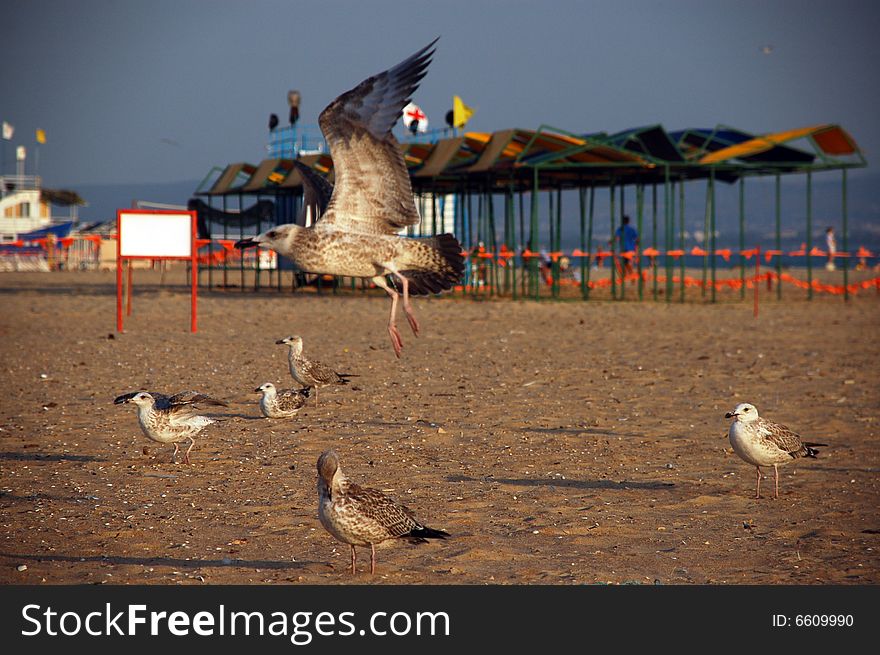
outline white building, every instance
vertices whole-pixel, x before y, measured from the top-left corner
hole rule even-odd
[[[10,175],[0,176],[0,243],[17,240],[20,235],[61,223],[77,222],[77,203],[69,203],[66,215],[54,214],[53,207],[54,196],[71,192],[53,192],[42,189],[40,176]]]

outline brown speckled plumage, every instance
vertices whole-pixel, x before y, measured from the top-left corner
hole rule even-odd
[[[450,536],[447,532],[426,527],[417,520],[410,509],[377,490],[361,487],[349,481],[342,473],[336,453],[332,451],[324,451],[317,461],[318,479],[318,512],[320,521],[327,531],[338,540],[351,546],[351,573],[356,573],[356,546],[371,546],[371,573],[375,573],[375,545],[390,539],[402,538],[415,543],[423,543],[430,538],[445,538]]]

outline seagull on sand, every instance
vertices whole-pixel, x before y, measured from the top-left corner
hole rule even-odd
[[[375,574],[375,545],[390,539],[402,538],[414,543],[424,543],[429,539],[450,537],[449,533],[424,526],[413,515],[411,510],[377,490],[361,487],[349,481],[342,472],[337,454],[331,450],[323,452],[317,462],[318,511],[320,522],[329,533],[341,542],[349,544],[351,549],[351,573],[356,574],[356,546],[369,546],[371,550],[371,574]]]
[[[756,498],[760,498],[761,466],[773,466],[775,474],[775,498],[778,498],[779,467],[801,457],[815,458],[818,452],[816,448],[828,445],[817,443],[806,443],[801,440],[800,436],[785,426],[760,417],[754,405],[747,403],[740,403],[730,412],[726,413],[725,417],[735,419],[729,430],[729,440],[734,450],[739,457],[748,463],[756,466],[757,474]]]
[[[303,354],[303,342],[301,336],[289,336],[276,341],[276,345],[289,345],[288,357],[290,373],[295,380],[305,387],[315,387],[315,401],[317,405],[317,388],[330,385],[343,385],[349,383],[348,377],[356,377],[356,375],[347,373],[339,373],[326,364],[308,359]]]
[[[266,246],[287,257],[303,272],[370,279],[389,294],[392,301],[388,329],[395,355],[400,357],[403,344],[396,322],[399,294],[396,285],[401,289],[403,309],[413,333],[418,336],[420,327],[411,307],[410,295],[426,295],[451,289],[461,278],[465,266],[461,245],[452,234],[447,233],[428,238],[410,238],[399,235],[400,230],[420,222],[404,157],[391,130],[425,74],[436,40],[393,68],[373,76],[337,98],[322,111],[319,122],[333,159],[335,183],[330,201],[321,219],[308,228],[293,224],[275,226],[255,237],[239,240],[235,247]],[[390,276],[395,286],[390,286],[385,276]]]
[[[259,404],[263,416],[267,418],[288,418],[294,416],[305,405],[310,393],[309,388],[301,389],[276,389],[275,385],[267,382],[253,391],[262,394]]]
[[[161,443],[174,443],[175,447],[171,462],[175,462],[179,449],[179,442],[188,438],[191,442],[184,456],[184,462],[189,464],[188,456],[194,445],[194,435],[201,431],[204,427],[218,421],[204,416],[198,415],[196,405],[214,405],[227,407],[227,403],[194,391],[184,391],[169,397],[159,393],[141,391],[119,395],[113,402],[117,405],[133,403],[137,406],[138,422],[143,432],[149,439]]]

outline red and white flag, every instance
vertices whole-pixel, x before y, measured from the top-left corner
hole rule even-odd
[[[420,132],[426,132],[428,127],[428,117],[419,106],[411,102],[403,108],[403,123],[405,127],[409,129],[411,125],[414,121],[417,121],[417,130]]]

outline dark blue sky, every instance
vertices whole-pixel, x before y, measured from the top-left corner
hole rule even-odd
[[[608,131],[661,122],[668,129],[727,124],[757,133],[827,122],[840,123],[850,131],[872,162],[880,150],[880,74],[880,11],[876,2],[622,0],[612,2],[455,0],[417,1],[203,1],[5,0],[0,21],[0,60],[4,61],[0,91],[0,118],[16,126],[15,140],[5,143],[6,172],[12,172],[14,144],[29,147],[28,172],[34,172],[34,128],[44,128],[48,142],[39,149],[39,172],[49,186],[198,180],[215,165],[264,159],[268,114],[286,115],[288,88],[302,91],[302,121],[311,124],[328,101],[369,75],[393,65],[439,35],[437,54],[415,98],[435,125],[440,125],[455,93],[478,110],[468,129],[489,131],[511,127],[535,128],[544,123],[575,132]]]

